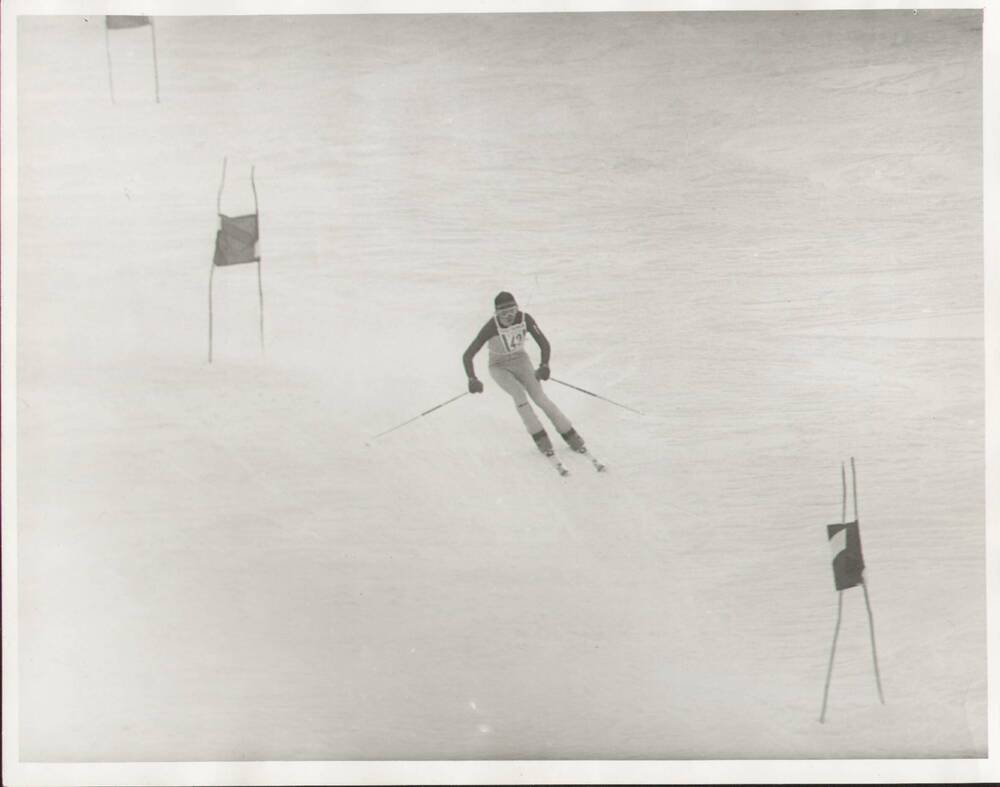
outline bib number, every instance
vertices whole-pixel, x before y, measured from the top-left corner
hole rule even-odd
[[[523,326],[519,326],[515,331],[500,331],[500,338],[507,353],[513,353],[522,347],[524,342],[525,334]]]

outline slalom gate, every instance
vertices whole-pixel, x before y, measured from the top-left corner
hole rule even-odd
[[[835,587],[838,593],[837,617],[825,683],[821,713],[819,719],[820,723],[824,723],[837,643],[842,617],[844,591],[859,585],[863,588],[868,617],[874,672],[880,703],[885,704],[879,672],[873,619],[868,591],[864,575],[865,565],[862,552],[859,525],[855,461],[851,457],[854,518],[849,523],[846,519],[847,493],[845,466],[842,462],[842,486],[843,490],[841,523],[826,526],[827,538],[833,553],[832,564]]]

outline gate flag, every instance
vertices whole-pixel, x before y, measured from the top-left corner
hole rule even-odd
[[[221,266],[258,262],[261,260],[256,252],[256,245],[259,239],[258,228],[258,218],[256,214],[234,217],[230,217],[220,214],[220,228],[217,232],[215,252],[213,261],[215,265]]]
[[[123,29],[141,27],[150,24],[150,20],[148,16],[123,15],[110,15],[105,17],[106,21],[106,27],[109,29]]]
[[[832,563],[836,589],[840,591],[856,586],[863,582],[864,563],[861,545],[859,525],[858,520],[848,523],[827,525],[828,539],[834,554]]]

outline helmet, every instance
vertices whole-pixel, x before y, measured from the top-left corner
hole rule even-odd
[[[495,310],[499,310],[513,306],[517,306],[517,302],[512,294],[503,290],[494,298],[494,303]]]

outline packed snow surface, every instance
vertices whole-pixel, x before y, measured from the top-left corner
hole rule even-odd
[[[21,759],[42,761],[207,760],[979,757],[986,751],[981,154],[981,12],[861,12],[155,18],[160,103],[155,103],[149,27],[105,34],[103,17],[19,18],[18,218],[17,294],[17,503]],[[642,416],[550,381],[544,386],[611,471],[602,475],[560,446],[571,476],[561,479],[535,450],[512,405],[476,358],[485,395],[467,396],[373,442],[372,436],[466,390],[460,358],[503,288],[512,291],[553,343],[552,376],[642,411]],[[856,458],[858,507],[885,705],[879,704],[863,589],[846,591],[825,725],[818,721],[838,604],[824,525],[842,521],[841,463]],[[218,268],[213,278],[214,361],[207,363],[209,279],[223,157],[228,158],[222,212],[252,211],[251,165],[260,201],[265,350],[261,353],[257,267]]]

